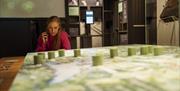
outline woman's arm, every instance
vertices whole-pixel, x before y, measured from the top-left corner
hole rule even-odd
[[[44,51],[46,51],[47,48],[45,47],[47,47],[46,42],[47,44],[47,40],[48,38],[47,33],[43,32],[39,38],[38,37],[38,41],[36,49],[37,52]]]

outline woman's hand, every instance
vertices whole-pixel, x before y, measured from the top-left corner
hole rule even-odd
[[[41,36],[42,36],[43,42],[45,45],[47,43],[48,39],[48,34],[45,32],[43,32]]]

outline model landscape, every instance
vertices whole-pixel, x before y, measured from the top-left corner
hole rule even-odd
[[[10,90],[11,91],[180,91],[180,49],[179,47],[144,45],[131,45],[127,46],[118,46],[95,48],[84,49],[68,50],[60,50],[48,52],[40,53],[28,53],[24,61],[24,64],[16,77]]]

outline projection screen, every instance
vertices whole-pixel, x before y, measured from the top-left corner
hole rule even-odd
[[[0,0],[0,16],[1,18],[6,17],[26,17],[24,18],[29,17],[48,17],[54,15],[61,17],[65,17],[65,4],[64,0]]]

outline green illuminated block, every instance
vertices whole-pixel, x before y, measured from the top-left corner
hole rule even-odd
[[[55,58],[55,52],[54,51],[50,51],[49,53],[48,51],[48,59],[52,59]]]
[[[140,50],[140,54],[143,55],[147,55],[149,52],[149,48],[147,47],[141,47]]]
[[[118,49],[116,48],[111,48],[110,51],[110,57],[113,58],[117,56],[118,56]]]
[[[35,66],[37,64],[42,64],[44,59],[43,56],[44,55],[35,55],[34,58],[34,62]]]
[[[93,56],[92,58],[93,62],[93,66],[98,66],[103,64],[103,56],[98,56],[100,55],[96,56]]]
[[[74,52],[74,57],[78,57],[81,56],[81,53],[80,49],[75,49]]]
[[[162,55],[163,51],[163,48],[159,47],[155,47],[157,48],[154,48],[154,56],[157,56]]]
[[[128,48],[128,56],[131,56],[136,55],[136,48]]]
[[[62,49],[58,51],[59,55],[59,57],[61,57],[65,56],[65,53],[64,49]]]
[[[153,53],[153,46],[148,46],[149,52],[149,53]]]
[[[45,53],[41,52],[39,52],[38,55],[42,55],[43,57],[44,60],[45,58]]]

